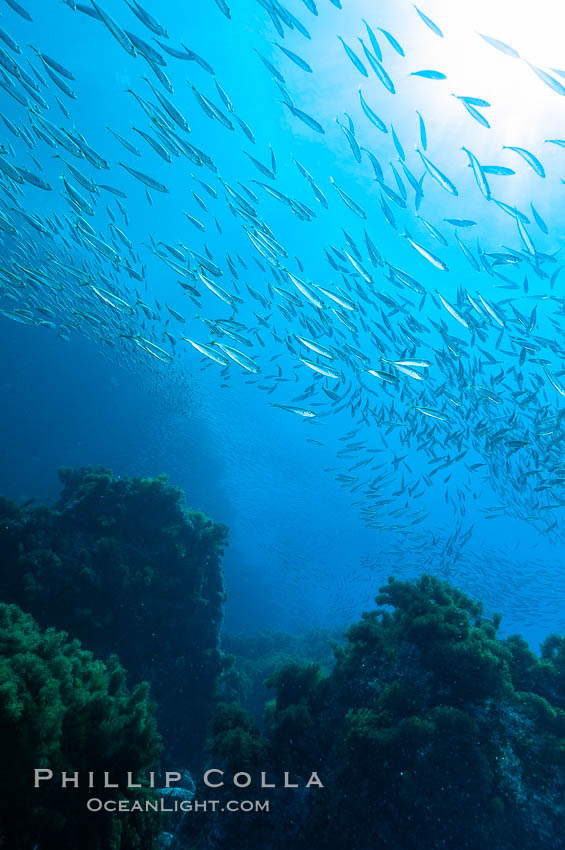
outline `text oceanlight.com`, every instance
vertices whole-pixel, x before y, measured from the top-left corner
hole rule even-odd
[[[87,809],[91,812],[127,813],[136,812],[186,812],[199,813],[226,812],[230,813],[243,812],[269,812],[270,800],[231,800],[222,802],[218,800],[179,800],[162,798],[158,800],[119,800],[115,799],[105,800],[98,798],[92,798],[87,801]]]

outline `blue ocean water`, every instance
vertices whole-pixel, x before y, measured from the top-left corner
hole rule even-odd
[[[20,53],[1,42],[2,173],[1,300],[2,394],[0,492],[18,500],[52,501],[58,493],[56,467],[101,464],[124,476],[165,473],[186,491],[189,503],[228,524],[226,625],[229,629],[340,627],[360,615],[389,574],[405,577],[428,571],[449,579],[503,614],[502,633],[521,631],[534,646],[550,631],[563,629],[562,519],[565,493],[561,456],[563,397],[561,240],[562,146],[545,141],[560,139],[559,9],[539,3],[535,20],[511,3],[477,4],[467,11],[436,0],[422,10],[442,29],[440,38],[408,2],[371,5],[357,0],[279,3],[229,0],[229,18],[213,0],[193,5],[167,0],[149,8],[169,34],[158,39],[120,0],[104,0],[105,13],[161,53],[172,93],[140,54],[131,57],[106,23],[86,13],[97,5],[27,0],[30,22],[5,1],[0,26],[22,48]],[[362,51],[374,49],[363,18],[375,36],[393,95]],[[71,166],[108,189],[89,192],[73,176]],[[14,169],[28,169],[52,188],[40,189]],[[358,90],[385,128],[380,130],[362,110]],[[204,60],[174,58],[160,45],[196,54]],[[168,189],[148,188],[119,162]],[[192,132],[183,131],[165,103],[181,111]],[[167,163],[133,127],[152,137],[171,161]],[[487,43],[478,32],[500,40],[523,58]],[[139,149],[141,157],[124,148],[108,128]],[[338,36],[354,51],[365,72],[348,56]],[[367,150],[383,168],[380,182]],[[432,69],[447,79],[416,75]],[[481,163],[473,169],[463,147]],[[64,94],[51,75],[77,95]],[[69,80],[49,59],[73,73]]]

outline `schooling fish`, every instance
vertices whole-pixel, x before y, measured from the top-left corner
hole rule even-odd
[[[252,131],[243,119],[242,119],[234,113],[234,116],[240,127],[251,143],[255,145],[255,139],[254,135]]]
[[[76,181],[89,192],[93,194],[97,194],[97,188],[92,178],[86,176],[78,169],[58,154],[54,154],[54,158],[60,159],[65,165],[69,172]]]
[[[406,192],[403,186],[404,191],[403,196],[398,194],[382,181],[376,181],[380,183],[379,184],[386,197],[402,209],[406,209]]]
[[[366,77],[368,77],[368,73],[365,67],[359,58],[355,53],[346,43],[341,36],[337,36],[340,41],[341,42],[348,57],[356,69],[362,74]]]
[[[401,56],[404,57],[405,55],[404,51],[402,47],[396,39],[387,31],[381,28],[378,29],[380,30],[396,52]]]
[[[482,168],[476,156],[471,151],[464,147],[461,149],[467,154],[469,161],[474,173],[475,179],[480,190],[486,200],[491,200],[491,194],[489,185]]]
[[[298,18],[296,18],[285,6],[285,13],[288,19],[288,25],[292,28],[296,29],[301,35],[309,40],[311,40],[310,34],[306,28]],[[282,8],[279,3],[279,8]]]
[[[481,268],[479,263],[473,254],[470,250],[460,239],[456,231],[455,238],[461,251],[471,266],[476,272],[480,272]]]
[[[323,134],[326,132],[320,123],[310,115],[294,106],[286,102],[282,101],[296,118],[297,118],[316,132]]]
[[[491,106],[489,102],[483,99],[475,97],[464,96],[452,95],[462,101],[470,105],[481,108],[487,108]]]
[[[303,70],[309,73],[312,73],[312,69],[309,64],[298,55],[279,44],[275,42],[275,45],[295,64]]]
[[[479,36],[484,40],[491,46],[503,53],[513,58],[520,59],[520,54],[513,48],[503,42],[488,36],[479,33]]]
[[[32,22],[33,19],[28,11],[18,3],[14,0],[6,0],[7,4],[19,15],[27,21]]]
[[[213,361],[218,363],[223,366],[229,366],[229,359],[225,356],[216,350],[213,346],[202,343],[199,343],[187,337],[181,337],[186,341],[190,343],[197,351]]]
[[[385,218],[390,225],[396,230],[397,228],[396,220],[392,211],[386,202],[382,194],[380,198],[380,203],[381,209]]]
[[[456,196],[458,195],[458,191],[454,184],[446,176],[418,149],[417,151],[423,163],[426,170],[435,181],[444,189],[451,194]]]
[[[279,408],[305,418],[314,418],[317,414],[311,410],[303,408],[284,405],[277,403],[271,403],[271,406]]]
[[[372,48],[379,62],[382,62],[382,58],[383,58],[381,49],[377,39],[373,31],[367,22],[363,18],[363,22],[366,28]]]
[[[190,49],[183,43],[182,46],[186,52],[188,60],[194,61],[198,64],[208,73],[212,76],[216,76],[214,70],[210,64],[201,56]]]
[[[355,214],[364,219],[368,218],[365,211],[346,193],[336,184],[334,178],[330,176],[330,180],[333,185],[343,201]]]
[[[227,129],[234,130],[234,126],[226,115],[207,98],[199,92],[193,84],[188,81],[198,102],[202,109],[209,118],[219,120]]]
[[[166,38],[169,38],[167,31],[135,0],[130,3],[129,0],[126,0],[127,5],[143,24],[156,35]]]
[[[31,45],[36,54],[41,58],[44,63],[59,74],[72,81],[76,79],[75,78],[72,73],[64,66],[56,60],[41,51],[37,48]]]
[[[216,89],[222,101],[229,112],[234,113],[234,109],[230,99],[226,93],[222,88],[217,80],[215,80]]]
[[[398,154],[399,158],[401,162],[405,162],[405,158],[406,159],[404,150],[396,133],[393,126],[391,124],[391,133],[394,145]]]
[[[317,284],[313,284],[313,286],[328,298],[346,310],[351,311],[355,311],[355,304],[343,293],[337,294]]]
[[[318,14],[317,8],[315,3],[314,0],[303,0],[303,2],[306,7],[312,14],[317,16]]]
[[[424,120],[420,113],[418,111],[417,113],[419,120],[420,139],[423,150],[426,151],[427,149],[427,134],[425,125]]]
[[[109,14],[93,0],[90,1],[92,5],[107,28],[114,37],[126,52],[135,57],[136,55],[136,49],[125,32]]]
[[[94,215],[94,210],[82,195],[68,183],[64,175],[62,178],[66,190],[74,205],[87,215],[92,216]]]
[[[487,129],[490,129],[490,124],[488,120],[472,105],[465,99],[461,99],[462,104],[467,111],[475,121]]]
[[[469,330],[469,325],[468,323],[449,302],[446,301],[440,293],[436,291],[439,298],[441,302],[445,308],[456,321]]]
[[[431,234],[433,238],[440,242],[444,247],[448,247],[448,241],[440,231],[433,225],[423,217],[419,216],[419,219],[427,230]]]
[[[376,57],[372,55],[365,45],[362,39],[359,39],[365,54],[373,70],[387,90],[394,94],[395,94],[395,87],[392,80],[383,66]]]
[[[565,97],[565,87],[556,79],[546,72],[530,63],[527,63],[531,69],[545,84],[547,86],[560,95]]]
[[[286,83],[283,76],[268,59],[265,58],[259,51],[254,48],[255,51],[269,72],[277,79],[283,84]]]
[[[132,125],[132,130],[138,133],[153,149],[159,156],[167,162],[170,163],[172,162],[172,158],[166,149],[156,140],[152,136],[137,128]]]
[[[49,191],[52,187],[45,181],[37,175],[36,175],[23,166],[20,166],[16,168],[20,174],[24,179],[27,182],[41,189]]]
[[[421,406],[413,405],[414,409],[426,416],[442,421],[448,421],[448,416],[441,411],[431,408]]]
[[[565,389],[561,383],[557,379],[546,367],[544,364],[542,367],[548,379],[553,386],[561,396],[565,397]]]
[[[17,42],[0,26],[0,38],[12,51],[16,53],[21,54],[21,48]]]
[[[251,161],[260,172],[266,176],[274,180],[276,176],[274,172],[260,162],[246,151],[242,151]]]
[[[340,122],[339,118],[336,118],[336,121],[342,130],[347,139],[353,154],[357,162],[360,163],[361,161],[361,152],[359,146],[353,133],[349,128],[345,126]]]
[[[403,235],[417,252],[436,268],[442,271],[447,271],[449,270],[446,264],[438,257],[412,238],[407,230]]]
[[[315,341],[301,336],[295,335],[295,338],[303,345],[313,351],[319,355],[331,360],[334,359],[334,355],[329,349],[323,346],[319,343]]]
[[[324,305],[312,290],[312,287],[292,274],[288,269],[285,269],[286,273],[292,282],[301,293],[315,306],[319,309],[323,309]]]
[[[131,153],[136,156],[141,157],[141,151],[136,147],[111,128],[112,127],[107,126],[106,128],[120,143],[124,147]]]
[[[215,343],[221,350],[225,354],[232,360],[242,367],[246,371],[256,374],[261,372],[261,368],[256,364],[254,360],[238,350],[230,346],[220,343]]]
[[[501,176],[510,176],[515,175],[516,172],[512,169],[506,167],[493,165],[492,166],[486,165],[482,165],[481,167],[484,174],[496,175]]]
[[[465,228],[476,226],[476,222],[472,220],[466,220],[445,218],[444,221],[449,223],[456,227],[460,227]]]
[[[545,171],[541,162],[529,151],[519,147],[503,146],[503,149],[512,150],[524,159],[539,177],[545,178]]]
[[[307,359],[308,358],[298,358],[301,362],[315,372],[329,378],[335,379],[339,379],[340,375],[336,371],[329,368],[330,367],[323,366]]]
[[[435,34],[441,38],[443,38],[443,33],[441,29],[426,15],[416,6],[414,4],[414,7],[417,13],[426,26]]]
[[[548,227],[543,219],[537,211],[535,207],[531,203],[532,214],[537,225],[542,232],[546,235],[548,234]]]
[[[154,94],[158,99],[162,107],[173,121],[186,133],[190,133],[190,128],[186,120],[174,104],[153,86],[149,79],[144,77],[145,81],[149,84]]]
[[[136,170],[128,166],[121,162],[117,163],[130,173],[135,178],[150,188],[163,193],[167,193],[168,191],[166,186],[145,173]]]
[[[229,8],[225,0],[215,0],[216,4],[222,13],[224,14],[226,18],[231,19],[231,13]]]
[[[138,36],[128,30],[124,30],[126,34],[138,52],[145,58],[155,71],[154,65],[163,67],[167,64],[163,56],[154,48]],[[163,82],[165,87],[169,87],[170,83],[164,78]],[[158,77],[159,73],[156,72]]]
[[[446,75],[441,72],[433,70],[420,70],[422,71],[412,72],[410,75],[432,80],[443,80],[447,79]]]

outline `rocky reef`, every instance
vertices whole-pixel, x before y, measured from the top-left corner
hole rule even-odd
[[[565,641],[557,636],[548,637],[538,658],[519,637],[498,639],[499,616],[485,617],[480,604],[441,580],[426,575],[413,582],[389,580],[376,597],[378,607],[349,629],[346,645],[335,648],[335,667],[327,673],[317,664],[288,664],[269,678],[276,697],[267,707],[262,731],[239,706],[224,704],[218,708],[211,744],[214,765],[224,764],[227,777],[240,770],[257,777],[266,770],[268,781],[278,783],[274,790],[238,789],[229,782],[215,793],[223,804],[228,799],[270,799],[270,812],[186,816],[175,847],[279,849],[285,847],[325,850],[392,848],[407,850],[516,850],[550,850],[563,845],[565,806]],[[317,771],[325,787],[304,787],[312,771]],[[285,771],[295,778],[298,789],[279,787]]]
[[[334,666],[335,660],[333,648],[343,641],[343,633],[339,630],[314,629],[299,635],[269,631],[238,634],[222,631],[222,674],[218,683],[218,698],[223,703],[236,703],[247,710],[257,721],[262,718],[266,704],[272,697],[272,689],[268,684],[274,674],[288,664],[318,663],[323,670],[328,671]]]
[[[53,626],[80,640],[83,646],[103,658],[117,654],[131,682],[149,681],[169,765],[191,765],[200,758],[213,710],[216,680],[221,668],[219,641],[224,599],[221,559],[228,529],[186,506],[183,491],[168,484],[166,478],[121,478],[102,468],[61,469],[62,492],[55,506],[20,506],[0,498],[0,599],[31,613],[42,627]]]
[[[79,642],[54,629],[41,630],[33,618],[14,605],[0,604],[0,748],[2,765],[0,772],[0,849],[11,850],[37,847],[41,850],[63,850],[80,847],[84,850],[151,850],[157,830],[157,820],[132,812],[116,818],[105,812],[89,813],[86,807],[89,792],[84,781],[90,770],[99,778],[108,768],[142,774],[155,764],[160,747],[152,706],[148,699],[148,685],[138,685],[131,690],[127,689],[125,672],[114,656],[106,664],[93,658],[92,654],[81,649]],[[63,771],[72,774],[77,770],[84,780],[79,788],[61,788],[60,776]],[[56,780],[34,787],[35,768],[51,770]],[[122,791],[121,798],[132,800],[151,791]],[[116,792],[103,788],[95,792],[98,798],[107,799]]]
[[[294,638],[273,634],[227,636],[220,650],[224,597],[221,560],[227,529],[185,506],[183,494],[162,478],[120,478],[103,469],[62,470],[63,493],[53,507],[14,504],[0,498],[0,743],[3,759],[0,775],[0,848],[115,850],[251,850],[312,850],[485,850],[552,850],[563,845],[565,814],[565,637],[550,635],[536,656],[521,637],[498,638],[499,616],[485,616],[481,604],[441,579],[425,575],[414,581],[389,580],[376,597],[377,606],[341,636],[322,632]],[[86,813],[87,787],[63,794],[54,786],[31,788],[34,768],[71,772],[146,772],[156,767],[160,748],[156,719],[163,741],[162,763],[166,769],[189,768],[183,786],[165,793],[168,800],[218,800],[216,807],[158,818],[154,813]],[[268,810],[227,811],[229,803],[268,802]],[[205,786],[199,767],[211,768],[224,785]],[[149,800],[156,791],[143,787],[126,793]]]

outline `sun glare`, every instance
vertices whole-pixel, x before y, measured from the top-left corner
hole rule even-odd
[[[499,110],[506,128],[523,130],[555,123],[555,114],[565,107],[565,101],[535,74],[530,65],[548,73],[559,83],[565,86],[565,79],[552,69],[565,70],[565,59],[563,55],[563,33],[565,29],[565,6],[555,0],[539,0],[535,4],[512,0],[476,0],[470,4],[449,0],[431,0],[421,6],[423,11],[440,21],[445,37],[437,52],[446,63],[446,71],[456,83],[475,87],[468,94],[481,96],[481,91],[488,93]],[[496,39],[516,51],[520,58],[516,58],[497,49],[482,39],[481,35]]]

